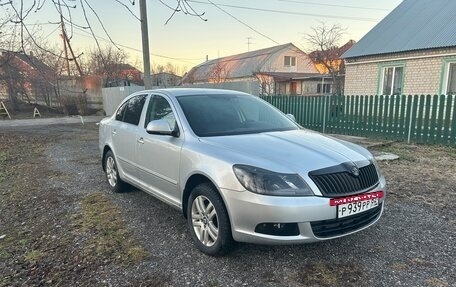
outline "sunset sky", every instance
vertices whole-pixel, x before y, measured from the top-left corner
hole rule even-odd
[[[205,13],[202,17],[205,21],[198,17],[187,15],[181,12],[176,13],[169,22],[164,24],[173,12],[165,4],[174,7],[178,1],[174,0],[147,0],[151,59],[153,64],[170,62],[183,68],[189,69],[205,60],[206,56],[211,59],[244,52],[268,47],[291,42],[306,51],[305,34],[310,32],[310,27],[318,26],[322,21],[328,25],[339,24],[346,29],[342,44],[351,39],[358,40],[399,4],[402,0],[386,0],[382,1],[366,0],[262,0],[197,0],[187,1],[197,13]],[[140,23],[120,2],[129,7],[139,18],[139,1],[127,0],[86,0],[97,13],[112,40],[121,48],[128,52],[130,62],[141,62],[141,38]],[[48,22],[58,22],[59,17],[51,1],[47,1],[42,9],[31,14],[26,22],[39,28],[48,41],[61,46],[57,25]],[[81,52],[94,49],[96,44],[88,30],[74,27],[71,43],[74,49]],[[108,37],[87,4],[85,8],[92,26],[102,46],[109,44]],[[86,25],[79,0],[78,0],[76,9],[72,9],[73,21],[82,26]]]

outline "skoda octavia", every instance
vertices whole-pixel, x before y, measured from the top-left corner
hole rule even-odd
[[[189,231],[197,247],[203,252],[210,255],[219,255],[227,252],[234,241],[262,244],[293,244],[327,240],[351,234],[373,225],[381,217],[386,190],[386,184],[371,153],[357,145],[329,137],[300,127],[290,115],[285,115],[274,107],[257,97],[244,93],[226,90],[204,89],[163,89],[137,92],[127,97],[120,105],[112,116],[101,120],[99,128],[99,145],[103,166],[110,188],[116,193],[128,186],[132,185],[181,210],[188,223]]]

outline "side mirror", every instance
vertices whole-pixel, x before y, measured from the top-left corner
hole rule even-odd
[[[178,129],[173,130],[170,126],[168,121],[166,120],[161,119],[159,120],[150,121],[146,127],[146,132],[150,134],[165,135],[173,136],[174,137],[178,137],[179,133]]]
[[[296,122],[296,119],[294,115],[292,114],[286,114],[286,116],[294,122]]]

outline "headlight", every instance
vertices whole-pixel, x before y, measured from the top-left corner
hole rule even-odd
[[[373,156],[371,160],[375,167],[377,171],[378,176],[379,180],[382,176],[379,165],[374,156]]]
[[[252,192],[265,195],[286,196],[306,196],[313,195],[312,191],[300,176],[296,174],[290,174],[278,173],[256,167],[244,165],[234,165],[233,170],[237,178],[244,188]]]

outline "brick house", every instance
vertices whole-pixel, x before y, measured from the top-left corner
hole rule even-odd
[[[341,57],[346,60],[345,95],[367,95],[382,94],[386,95],[401,94],[456,94],[456,23],[454,13],[456,9],[456,1],[444,0],[405,0]]]
[[[9,98],[14,103],[19,100],[23,100],[29,102],[44,101],[48,102],[51,96],[53,96],[55,92],[54,84],[56,80],[56,71],[44,63],[32,54],[27,55],[21,52],[15,52],[3,50],[0,54],[0,98]]]
[[[130,86],[143,86],[144,84],[143,78],[143,74],[136,68],[129,64],[125,63],[117,63],[106,66],[108,67],[104,68],[105,69],[95,74],[100,74],[104,79],[104,87]]]
[[[325,85],[331,85],[331,79],[325,75],[320,74],[311,60],[308,55],[291,43],[286,44],[225,57],[207,61],[192,68],[182,79],[183,86],[192,86],[222,88],[244,91],[252,94],[259,95],[281,94],[286,95],[314,95],[330,91]]]

